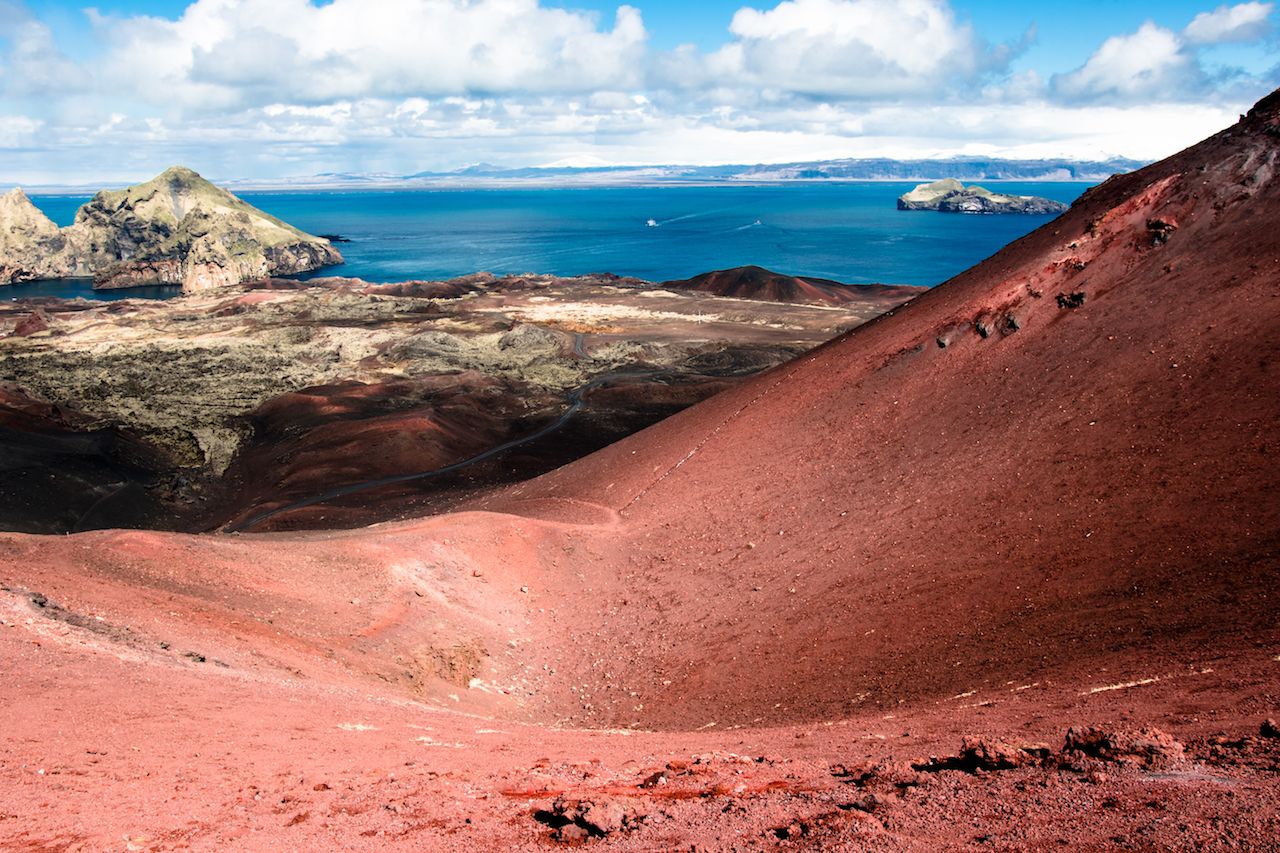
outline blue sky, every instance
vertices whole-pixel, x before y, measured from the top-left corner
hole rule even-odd
[[[484,161],[511,165],[766,162],[857,156],[1161,157],[1216,130],[1280,83],[1279,19],[1273,2],[1007,2],[1003,0],[778,0],[774,2],[547,0],[102,0],[91,5],[50,0],[0,0],[0,184],[132,180],[181,161],[215,177],[276,177],[330,171],[412,172]]]

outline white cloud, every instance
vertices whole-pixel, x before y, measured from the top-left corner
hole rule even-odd
[[[1235,66],[1218,66],[1207,72],[1204,57],[1213,45],[1258,40],[1269,32],[1273,3],[1248,2],[1199,14],[1180,33],[1147,20],[1135,33],[1109,37],[1079,69],[1055,75],[1050,80],[1050,92],[1060,100],[1084,104],[1100,104],[1203,101],[1213,98],[1239,100],[1260,94],[1275,85],[1276,72],[1258,78]]]
[[[1185,48],[1185,44],[1178,34],[1148,21],[1134,33],[1107,39],[1083,66],[1071,72],[1053,76],[1051,87],[1056,95],[1070,101],[1168,100],[1202,84],[1203,73],[1195,59]]]
[[[177,21],[146,17],[122,18],[96,17],[97,27],[111,47],[100,64],[102,74],[116,85],[126,86],[154,102],[218,108],[280,100],[317,104],[344,98],[418,96],[465,92],[566,92],[639,85],[647,35],[638,9],[619,6],[611,29],[600,29],[592,15],[542,7],[537,0],[343,0],[317,6],[309,0],[196,0]]]
[[[1270,30],[1269,18],[1274,8],[1274,3],[1248,2],[1230,6],[1224,4],[1212,11],[1198,14],[1184,30],[1185,39],[1192,44],[1217,44],[1254,41],[1266,35]]]
[[[688,46],[661,53],[650,51],[641,13],[628,5],[605,17],[546,6],[538,0],[194,0],[177,19],[91,14],[95,44],[79,48],[75,62],[58,51],[59,35],[13,0],[0,1],[0,180],[100,181],[142,177],[176,161],[220,177],[267,177],[333,171],[408,173],[484,160],[512,166],[561,160],[634,164],[764,162],[862,156],[1106,156],[1159,157],[1224,126],[1263,89],[1264,82],[1217,66],[1206,72],[1201,56],[1226,61],[1234,48],[1214,46],[1256,37],[1272,9],[1271,3],[1244,3],[1206,12],[1181,31],[1149,23],[1132,33],[1107,39],[1078,69],[1051,76],[1052,68],[1011,68],[1011,60],[1026,42],[993,46],[955,13],[948,0],[774,0],[768,9],[743,8],[725,22],[724,45],[711,51]],[[1268,41],[1254,51],[1264,57],[1273,49]]]
[[[0,56],[0,91],[14,97],[35,97],[61,94],[66,91],[80,89],[88,78],[82,70],[58,51],[49,27],[26,14],[22,8],[0,3],[0,36],[7,48]]]
[[[660,59],[656,70],[661,81],[671,85],[701,86],[709,83],[737,87],[764,88],[816,97],[861,98],[932,96],[963,86],[982,73],[1006,65],[1011,55],[1008,48],[991,49],[966,25],[959,23],[946,0],[785,0],[766,12],[744,7],[735,14],[729,28],[734,40],[707,57],[685,47]]]
[[[39,132],[44,123],[34,118],[19,115],[13,116],[0,115],[0,149],[29,148],[37,142]]]

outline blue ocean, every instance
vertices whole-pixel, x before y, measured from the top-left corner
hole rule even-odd
[[[781,272],[850,282],[937,285],[1048,221],[1049,216],[979,216],[897,211],[896,198],[915,183],[878,182],[747,186],[431,190],[240,193],[246,201],[312,234],[337,235],[349,241],[338,244],[348,263],[317,273],[357,277],[376,282],[445,278],[485,270],[499,274],[532,272],[566,275],[606,271],[656,281],[684,278],[715,269],[756,264]],[[175,287],[93,293],[87,281],[33,283],[0,289],[0,299],[37,295],[98,298],[165,297],[176,294]],[[1073,201],[1089,186],[1084,183],[994,183],[1000,191]],[[86,197],[36,196],[32,200],[60,225],[69,224]]]

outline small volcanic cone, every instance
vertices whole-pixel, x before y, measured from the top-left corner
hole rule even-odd
[[[792,276],[774,272],[758,266],[744,266],[735,268],[710,272],[689,279],[663,282],[660,286],[666,289],[697,291],[727,297],[788,303],[823,305],[839,305],[876,298],[882,298],[886,309],[900,304],[904,299],[925,291],[925,288],[903,285],[863,284],[851,285],[820,278]]]
[[[51,318],[47,312],[38,308],[22,318],[18,319],[11,334],[16,337],[24,337],[47,331],[50,327]]]

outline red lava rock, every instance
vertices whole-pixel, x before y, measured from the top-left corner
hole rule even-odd
[[[1168,242],[1169,238],[1178,227],[1178,221],[1169,215],[1161,218],[1152,218],[1146,223],[1152,246],[1161,246]]]
[[[617,799],[605,796],[595,796],[591,798],[577,799],[562,797],[556,799],[549,810],[535,811],[535,819],[553,827],[553,837],[562,841],[579,841],[591,837],[603,837],[632,828],[646,817],[646,813],[632,803],[625,803]]]
[[[640,783],[639,787],[644,788],[653,788],[665,784],[668,780],[667,774],[662,771],[658,771],[649,775]]]
[[[842,805],[841,808],[858,810],[863,812],[870,813],[874,811],[886,802],[885,798],[872,793],[864,796],[858,799]]]
[[[958,770],[970,773],[984,771],[1006,770],[1027,766],[1045,764],[1053,752],[1047,745],[1039,744],[1015,746],[1004,741],[972,737],[964,737],[958,755],[940,759],[933,757],[926,761],[913,765],[914,769],[929,772],[944,770]]]
[[[1063,749],[1063,753],[1078,753],[1106,761],[1122,763],[1140,763],[1148,765],[1173,763],[1184,759],[1184,746],[1167,733],[1153,727],[1136,730],[1109,730],[1093,727],[1073,728],[1068,730]]]

